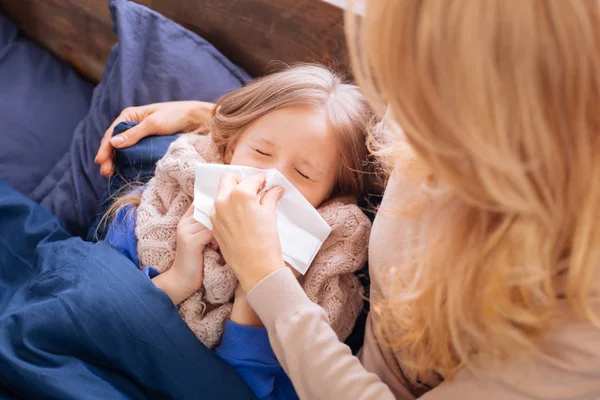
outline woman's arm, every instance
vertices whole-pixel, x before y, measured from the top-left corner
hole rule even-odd
[[[264,184],[264,176],[258,175],[242,180],[238,177],[225,175],[222,179],[211,220],[215,237],[225,258],[247,293],[249,302],[267,328],[270,342],[279,362],[287,373],[300,397],[311,399],[394,399],[394,394],[400,399],[414,399],[413,395],[403,390],[400,376],[396,378],[398,384],[394,392],[376,375],[367,371],[346,345],[340,342],[328,323],[325,311],[309,300],[291,271],[284,266],[275,217],[276,204],[281,194],[271,189],[258,201],[257,194]],[[541,341],[540,348],[546,351],[530,357],[495,363],[485,371],[463,369],[450,381],[445,381],[422,397],[428,400],[442,400],[460,398],[483,398],[492,400],[541,398],[568,399],[596,399],[600,390],[600,351],[597,345],[600,334],[596,326],[589,323],[567,318],[566,320],[556,320],[550,335]],[[363,359],[374,358],[377,346],[363,348]],[[565,304],[564,317],[572,317]],[[390,384],[395,383],[392,377],[385,377]]]
[[[352,355],[350,348],[338,340],[337,336],[328,323],[327,316],[322,308],[310,301],[290,270],[285,268],[277,270],[254,286],[248,294],[248,300],[267,328],[270,341],[277,358],[290,378],[300,398],[321,399],[394,399],[392,392],[376,375],[365,370],[358,358]],[[407,398],[414,398],[407,392]]]
[[[157,103],[144,106],[126,108],[106,131],[95,159],[95,163],[100,165],[101,174],[108,177],[113,174],[113,157],[115,148],[125,148],[133,145],[143,138],[152,135],[167,135],[197,131],[205,128],[206,124],[210,119],[214,108],[214,104],[200,101],[177,101],[173,102]],[[123,133],[112,137],[113,130],[116,125],[124,121],[132,121],[139,122],[139,124]]]
[[[213,225],[213,234],[219,244],[222,254],[240,281],[241,286],[248,294],[248,300],[268,330],[270,341],[277,358],[290,378],[300,398],[315,399],[394,399],[393,393],[375,374],[367,372],[348,347],[339,341],[329,324],[324,310],[309,300],[291,270],[284,266],[275,216],[276,205],[283,192],[276,188],[270,189],[258,203],[257,195],[265,180],[264,175],[259,174],[242,181],[238,176],[226,175],[222,178],[211,221]]]
[[[259,282],[248,294],[247,298],[267,328],[271,344],[277,358],[291,379],[300,398],[319,399],[412,399],[416,398],[403,386],[402,377],[394,376],[398,383],[394,388],[393,394],[377,375],[367,372],[346,346],[339,342],[334,332],[330,328],[323,310],[308,299],[289,270],[280,269]],[[463,369],[451,380],[446,380],[419,398],[425,400],[474,399],[499,400],[509,399],[522,400],[537,398],[550,398],[558,400],[577,399],[597,399],[600,391],[600,331],[592,324],[580,321],[566,313],[556,318],[553,330],[540,343],[541,352],[530,357],[503,362],[499,361],[485,370]],[[378,349],[372,341],[370,346],[364,345],[362,359],[374,358]],[[380,359],[382,367],[386,367],[384,359]]]

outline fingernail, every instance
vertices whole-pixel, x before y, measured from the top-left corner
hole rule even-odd
[[[124,138],[120,136],[116,136],[112,138],[111,139],[110,141],[112,145],[118,145],[123,143],[124,142]]]

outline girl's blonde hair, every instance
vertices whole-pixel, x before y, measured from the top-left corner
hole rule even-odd
[[[377,190],[379,181],[373,173],[373,165],[370,161],[366,141],[372,119],[372,115],[366,101],[357,86],[347,83],[337,74],[322,66],[306,64],[301,64],[256,80],[244,87],[222,96],[217,102],[209,128],[218,152],[224,158],[228,149],[234,147],[239,137],[253,122],[274,111],[286,107],[301,106],[327,110],[330,128],[336,138],[342,161],[339,168],[332,196],[342,196],[349,195],[359,198]]]
[[[211,120],[206,128],[210,133],[217,152],[224,160],[228,150],[233,148],[244,131],[254,122],[273,111],[287,107],[301,106],[327,110],[330,128],[336,138],[342,161],[331,197],[344,196],[355,196],[359,201],[369,194],[377,194],[381,189],[383,180],[374,172],[375,166],[370,159],[370,153],[366,145],[366,141],[373,116],[367,103],[357,86],[347,83],[337,74],[321,65],[300,64],[255,80],[246,86],[231,92],[218,99]],[[127,205],[139,206],[142,192],[131,189],[140,186],[134,184],[121,191],[113,198],[113,202],[106,212],[100,225],[105,224],[123,207]]]
[[[424,182],[426,204],[420,220],[420,234],[407,259],[388,272],[382,290],[384,295],[374,301],[381,333],[392,346],[402,347],[418,371],[435,370],[448,378],[465,365],[520,356],[538,350],[538,340],[548,329],[564,297],[576,315],[598,324],[597,305],[591,287],[600,259],[600,56],[600,6],[597,0],[548,1],[544,0],[417,0],[365,1],[364,16],[346,15],[355,75],[376,111],[387,109],[388,131],[384,152],[401,165],[422,163],[431,174]]]

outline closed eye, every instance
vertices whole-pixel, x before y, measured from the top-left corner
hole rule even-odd
[[[271,154],[270,154],[255,148],[254,150],[258,153],[264,156],[268,156],[269,157],[273,155]]]
[[[305,174],[300,171],[301,170],[296,169],[296,172],[304,178],[310,180],[311,180],[311,178]]]

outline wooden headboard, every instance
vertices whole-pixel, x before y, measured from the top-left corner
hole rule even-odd
[[[301,61],[323,63],[343,72],[348,71],[349,61],[343,32],[343,9],[322,0],[134,0],[138,3],[148,6],[205,38],[234,62],[243,67],[251,74],[257,76],[263,74],[267,65],[274,60],[290,63]],[[23,33],[72,65],[82,74],[93,81],[99,81],[111,48],[117,36],[113,33],[107,0],[0,0],[0,11],[17,23]]]

